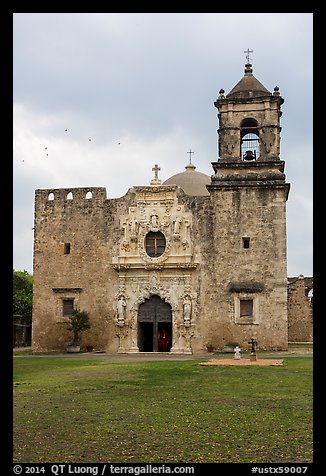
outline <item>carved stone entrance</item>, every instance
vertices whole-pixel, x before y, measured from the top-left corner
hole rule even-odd
[[[138,315],[138,347],[140,352],[169,352],[172,345],[172,312],[171,305],[162,300],[158,295],[153,295],[139,306]]]

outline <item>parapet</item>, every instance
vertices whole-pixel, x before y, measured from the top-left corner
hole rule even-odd
[[[35,189],[35,206],[37,207],[41,205],[45,206],[62,205],[69,202],[80,205],[84,203],[91,203],[93,202],[97,204],[102,203],[107,199],[106,187],[79,187],[77,188],[67,188],[45,189]]]

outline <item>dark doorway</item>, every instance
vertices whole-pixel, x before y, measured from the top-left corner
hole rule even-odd
[[[172,323],[160,322],[158,322],[158,351],[161,352],[169,352],[172,346]]]
[[[151,322],[143,322],[138,324],[138,332],[139,350],[145,352],[152,352],[153,350],[153,323]]]
[[[172,313],[171,306],[156,295],[154,295],[139,306],[138,317],[138,347],[141,352],[169,352],[172,346]]]

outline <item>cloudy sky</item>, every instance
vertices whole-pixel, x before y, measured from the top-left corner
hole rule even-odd
[[[194,151],[192,161],[200,172],[212,175],[211,161],[217,161],[217,110],[213,104],[221,87],[228,93],[244,74],[245,50],[252,49],[251,59],[254,76],[271,92],[277,85],[284,100],[282,108],[281,159],[285,161],[286,180],[292,184],[287,204],[288,276],[312,276],[313,149],[312,128],[313,34],[313,13],[13,13],[13,268],[33,272],[34,189],[87,186],[106,186],[108,198],[121,197],[134,185],[149,185],[154,164],[161,166],[160,178],[164,181],[173,174],[183,171],[188,162],[190,148]]]

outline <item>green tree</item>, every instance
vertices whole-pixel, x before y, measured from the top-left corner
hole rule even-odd
[[[25,317],[28,324],[32,324],[32,306],[33,284],[33,276],[29,274],[26,270],[22,271],[18,271],[13,268],[13,314],[19,314]]]

